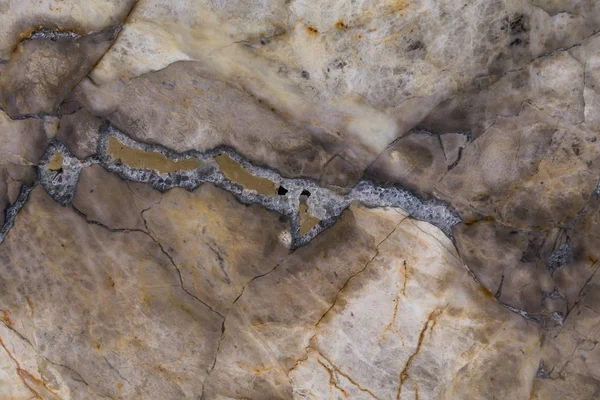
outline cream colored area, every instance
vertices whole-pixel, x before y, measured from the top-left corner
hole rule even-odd
[[[0,324],[0,398],[18,400],[35,398],[53,400],[72,398],[72,393],[67,384],[66,379],[61,376],[64,368],[51,362],[36,352],[36,348],[24,338],[19,336],[11,327],[14,322],[7,311],[0,310],[0,315],[4,315]]]
[[[453,399],[464,398],[527,398],[537,367],[540,343],[538,328],[514,315],[509,315],[473,282],[461,265],[450,241],[435,227],[406,218],[378,245],[378,253],[363,272],[350,282],[340,294],[334,306],[319,323],[315,336],[311,339],[308,359],[298,362],[291,376],[297,393],[318,400],[356,391],[358,398],[398,399],[433,398]],[[493,384],[488,377],[494,377]]]
[[[26,0],[20,1],[0,0],[0,59],[9,59],[11,51],[18,42],[30,36],[32,32],[41,27],[73,31],[79,34],[85,34],[111,26],[115,26],[122,22],[125,16],[133,4],[135,0],[95,0],[83,2],[75,0]]]
[[[306,1],[230,2],[148,0],[140,3],[133,12],[119,38],[91,75],[95,83],[103,85],[122,78],[128,78],[163,69],[176,61],[193,60],[237,87],[242,87],[297,124],[301,124],[322,137],[343,138],[348,146],[345,157],[360,165],[367,164],[392,141],[413,127],[442,101],[451,97],[457,90],[479,85],[481,77],[518,69],[542,54],[573,45],[593,33],[594,20],[588,15],[552,15],[522,0],[465,3],[457,0],[438,3],[421,0],[364,0],[352,2],[310,0]],[[529,46],[506,52],[515,38]],[[510,31],[508,26],[520,16],[524,28],[518,32],[518,21]]]
[[[541,342],[539,327],[506,310],[474,282],[460,261],[451,241],[433,226],[407,218],[405,214],[394,209],[373,210],[352,206],[337,224],[317,237],[305,248],[300,249],[270,274],[249,284],[228,315],[216,365],[206,382],[207,398],[299,398],[322,399],[336,398],[395,399],[433,398],[528,398],[538,365]]]
[[[245,189],[257,192],[259,194],[272,197],[277,195],[277,185],[270,180],[253,174],[225,153],[222,153],[214,158],[219,166],[220,170],[225,176],[229,180],[240,185]]]
[[[96,83],[105,84],[116,79],[130,77],[161,69],[178,60],[195,60],[202,63],[206,68],[219,74],[244,88],[299,123],[328,135],[336,135],[336,131],[349,135],[349,140],[355,140],[367,149],[367,153],[380,151],[398,134],[395,120],[353,96],[335,96],[329,101],[321,101],[291,80],[280,70],[281,60],[271,60],[245,45],[245,37],[234,38],[229,32],[236,32],[232,26],[218,17],[207,5],[201,8],[197,5],[186,7],[181,4],[177,7],[157,1],[148,1],[137,7],[117,42],[92,73],[91,77]],[[169,12],[153,13],[154,7],[167,9]],[[185,17],[180,14],[185,10]]]
[[[115,160],[119,160],[130,167],[138,169],[152,169],[162,173],[170,173],[180,171],[186,171],[193,170],[199,167],[201,163],[198,159],[193,157],[178,161],[173,161],[162,154],[157,152],[146,151],[128,146],[122,143],[113,136],[109,136],[108,143],[107,154]]]

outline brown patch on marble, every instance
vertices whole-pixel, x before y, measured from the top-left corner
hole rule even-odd
[[[152,169],[162,173],[170,173],[180,171],[184,171],[193,170],[199,167],[202,163],[196,158],[190,158],[179,161],[173,161],[169,159],[162,154],[157,152],[150,152],[128,146],[121,142],[113,136],[109,136],[107,153],[114,159],[119,159],[125,164],[133,168],[140,169]]]
[[[61,152],[58,151],[54,153],[54,154],[51,158],[48,164],[48,168],[52,171],[57,171],[62,170],[63,164],[63,156]]]
[[[300,204],[299,208],[300,224],[300,235],[304,235],[310,231],[314,226],[320,222],[320,219],[316,218],[311,214],[307,205],[305,204]]]
[[[269,179],[254,175],[226,154],[221,154],[214,159],[219,166],[221,172],[230,180],[242,186],[246,189],[255,191],[260,194],[268,196],[277,196],[277,185]]]

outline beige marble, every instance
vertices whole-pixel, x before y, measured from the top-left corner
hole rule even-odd
[[[600,397],[598,340],[600,207],[600,2],[593,0],[428,1],[424,0],[111,0],[80,2],[68,0],[0,1],[0,399],[380,399],[594,399]],[[452,214],[452,222],[440,223],[439,210]]]

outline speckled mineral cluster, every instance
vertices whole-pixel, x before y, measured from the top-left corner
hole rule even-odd
[[[600,246],[600,2],[596,0],[175,0],[0,0],[0,400],[155,399],[159,400],[308,399],[410,400],[437,399],[583,400],[600,398]]]

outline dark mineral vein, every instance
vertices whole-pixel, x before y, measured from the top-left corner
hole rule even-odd
[[[63,205],[71,203],[82,168],[94,164],[99,163],[107,170],[118,175],[125,180],[150,184],[156,189],[163,192],[175,187],[181,187],[191,191],[203,183],[209,182],[231,193],[241,202],[245,204],[257,203],[270,210],[276,211],[288,217],[291,223],[292,249],[305,245],[321,232],[335,223],[341,214],[351,203],[358,201],[368,207],[398,207],[403,209],[414,218],[431,223],[439,228],[450,238],[452,226],[461,221],[457,213],[447,204],[436,199],[425,201],[406,190],[395,186],[382,186],[367,180],[360,181],[347,195],[341,195],[320,186],[313,180],[298,178],[288,179],[283,177],[276,171],[267,167],[254,165],[231,148],[221,147],[203,152],[193,150],[183,153],[175,153],[161,146],[138,142],[132,139],[107,122],[100,129],[100,136],[96,156],[85,160],[77,160],[62,143],[54,141],[50,144],[40,163],[38,180],[53,199]],[[177,163],[194,157],[200,161],[198,168],[167,173],[161,173],[152,169],[134,168],[112,157],[107,150],[110,136],[127,146],[147,152],[159,153]],[[286,187],[286,192],[282,195],[268,196],[245,188],[239,184],[227,178],[214,159],[218,156],[224,154],[255,176],[268,179],[276,185]],[[320,221],[305,234],[300,234],[300,221],[299,208],[302,194],[311,212]],[[51,170],[48,165],[55,152],[60,152],[63,156],[63,167],[59,170]]]

